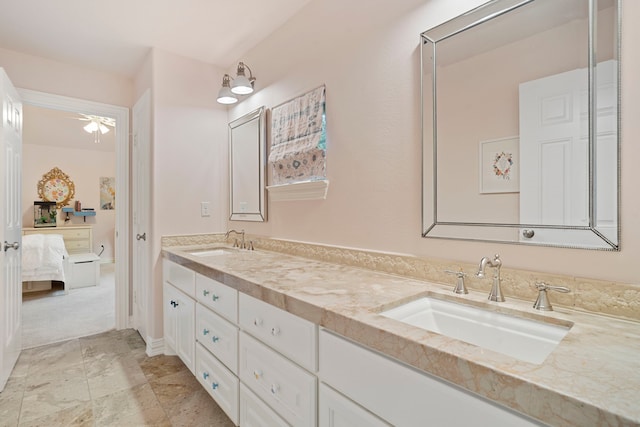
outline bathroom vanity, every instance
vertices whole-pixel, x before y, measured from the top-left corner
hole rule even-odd
[[[446,425],[468,425],[481,419],[491,425],[635,425],[640,422],[640,412],[632,391],[640,389],[640,364],[635,356],[640,349],[640,323],[558,308],[554,312],[541,313],[532,308],[533,301],[517,300],[506,290],[506,302],[487,302],[487,292],[473,291],[466,295],[453,295],[453,284],[436,283],[258,249],[254,251],[227,248],[219,235],[209,245],[179,246],[176,239],[164,240],[165,290],[180,293],[196,307],[183,328],[169,326],[165,336],[178,328],[189,338],[184,340],[164,336],[168,352],[177,352],[217,402],[237,425],[252,425],[251,420],[269,420],[269,425],[331,426],[336,425],[396,426]],[[516,321],[526,320],[566,328],[568,332],[542,361],[524,361],[515,356],[473,345],[380,314],[426,296],[509,316]],[[189,277],[189,292],[180,290],[172,271],[180,271],[179,276]],[[174,308],[165,297],[165,320]],[[257,248],[269,246],[268,240],[258,242]],[[181,342],[188,343],[188,350],[180,350]]]

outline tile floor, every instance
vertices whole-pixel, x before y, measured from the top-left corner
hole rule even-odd
[[[144,343],[135,330],[120,330],[66,341],[23,351],[5,389],[0,395],[0,426],[199,426],[230,427],[234,425],[176,356],[164,356],[146,357]]]

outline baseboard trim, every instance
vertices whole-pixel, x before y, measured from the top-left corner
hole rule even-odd
[[[154,339],[150,337],[147,337],[146,342],[146,352],[147,356],[151,357],[164,354],[164,338]]]

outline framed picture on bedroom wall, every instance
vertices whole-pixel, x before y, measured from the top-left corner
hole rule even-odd
[[[482,194],[493,193],[508,193],[519,192],[519,137],[511,137],[479,142],[479,192]]]
[[[115,177],[100,177],[100,210],[115,210]]]

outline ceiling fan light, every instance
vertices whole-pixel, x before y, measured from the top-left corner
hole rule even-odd
[[[106,134],[110,129],[106,126],[103,124],[99,124],[99,129],[102,134]]]
[[[98,123],[92,120],[86,125],[85,125],[83,129],[87,132],[90,133],[92,133],[97,131],[99,127]]]

